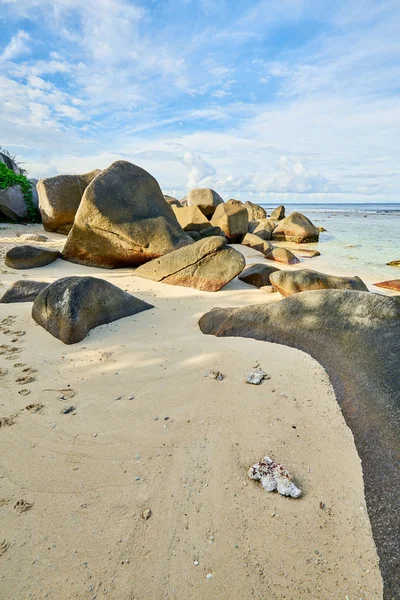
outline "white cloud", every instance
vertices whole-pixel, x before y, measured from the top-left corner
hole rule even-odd
[[[16,58],[20,55],[29,52],[28,42],[30,39],[29,34],[22,30],[21,30],[15,35],[14,35],[3,51],[0,55],[0,62],[10,61]]]

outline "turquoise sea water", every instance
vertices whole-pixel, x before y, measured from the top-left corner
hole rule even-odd
[[[321,233],[319,243],[306,246],[317,248],[321,253],[321,259],[335,270],[347,271],[354,274],[367,274],[379,281],[390,279],[400,279],[400,267],[388,267],[385,263],[395,260],[400,260],[400,203],[373,204],[285,204],[287,215],[295,211],[303,213],[315,224],[326,228],[327,232]],[[263,204],[269,214],[276,206]],[[308,262],[309,268],[317,268],[317,261],[313,266]]]

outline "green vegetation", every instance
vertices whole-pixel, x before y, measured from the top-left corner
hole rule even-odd
[[[39,217],[38,212],[33,202],[32,187],[31,183],[25,175],[16,175],[13,170],[8,168],[4,163],[0,163],[0,189],[6,189],[16,185],[20,185],[22,190],[24,199],[27,207],[28,217],[28,222],[39,222]]]

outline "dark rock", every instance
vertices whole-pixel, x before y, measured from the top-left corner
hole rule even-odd
[[[211,222],[213,226],[219,227],[230,242],[240,242],[246,234],[248,229],[248,211],[242,206],[231,204],[227,204],[223,203],[223,204],[218,205],[212,217]]]
[[[67,277],[59,280],[46,287],[39,295],[34,302],[32,310],[32,316],[35,321],[55,337],[59,339],[66,344],[73,344],[83,340],[91,329],[140,312],[154,307],[142,301],[108,282],[98,278],[90,277]]]
[[[137,268],[134,275],[148,279],[169,284],[195,288],[206,291],[217,291],[239,274],[245,266],[245,259],[241,254],[232,248],[226,246],[226,238],[214,236],[196,242],[190,246],[177,250]]]
[[[354,290],[368,292],[368,288],[359,277],[345,277],[329,275],[315,271],[304,269],[291,271],[280,271],[271,275],[270,281],[275,288],[285,297],[301,292],[316,290],[330,289],[347,290]]]
[[[273,247],[269,253],[265,255],[270,260],[274,260],[274,261],[286,264],[296,264],[300,262],[300,261],[291,251],[286,248],[280,247]]]
[[[85,190],[89,184],[101,171],[95,170],[88,173],[80,175],[60,175],[39,180],[36,187],[39,198],[39,208],[45,230],[67,235],[73,224],[75,216]]]
[[[246,234],[241,243],[241,244],[263,253],[266,256],[273,249],[273,245],[269,242],[265,240],[254,234],[250,233]]]
[[[273,232],[272,235],[272,239],[278,241],[286,241],[300,243],[317,242],[319,238],[319,232],[317,227],[315,227],[309,219],[300,213],[294,212],[280,222]]]
[[[273,220],[279,221],[285,218],[285,208],[282,204],[272,211],[270,217]]]
[[[10,303],[33,302],[38,295],[49,285],[49,283],[30,280],[18,280],[11,285],[11,286],[5,293],[0,300],[0,303]]]
[[[168,195],[164,194],[164,198],[170,205],[180,207],[182,206],[179,200],[175,198]]]
[[[394,260],[393,261],[386,263],[389,267],[390,266],[400,267],[400,260]]]
[[[396,279],[398,280],[390,280],[374,284],[374,286],[392,290],[399,292],[400,292],[400,279]]]
[[[136,266],[168,253],[175,249],[192,243],[192,239],[183,230],[178,223],[171,207],[165,200],[157,181],[146,171],[126,161],[117,161],[94,178],[85,191],[62,254],[63,258],[68,261],[86,265],[108,268]]]
[[[5,189],[0,189],[0,215],[4,215],[8,220],[16,222],[28,220],[28,208],[20,185],[16,185]]]
[[[220,227],[214,226],[209,227],[209,228],[201,230],[200,234],[202,238],[204,238],[214,236],[222,236],[223,238],[224,234],[222,232]]]
[[[249,266],[245,268],[238,278],[242,281],[249,284],[259,288],[270,284],[270,275],[275,272],[280,270],[278,269],[262,263],[257,263]]]
[[[323,232],[327,232],[327,228],[326,230],[323,226],[321,226],[317,227],[317,228],[320,233]]]
[[[384,599],[388,600],[397,597],[400,566],[400,512],[397,508],[400,485],[400,441],[400,299],[396,296],[392,297],[355,291],[323,290],[293,295],[278,302],[234,309],[214,309],[199,320],[201,332],[218,336],[238,336],[288,345],[307,352],[321,363],[328,373],[347,423],[352,431],[362,464],[368,512],[379,557],[384,584]]]
[[[186,230],[186,232],[194,241],[198,241],[198,240],[202,239],[202,237],[199,231],[191,230]]]
[[[13,159],[5,153],[4,152],[0,152],[0,162],[3,163],[16,174],[18,175],[22,174],[20,169]]]
[[[28,269],[42,267],[55,261],[61,254],[56,250],[52,250],[26,245],[18,246],[11,249],[6,253],[5,260],[5,264],[10,267],[16,269]]]

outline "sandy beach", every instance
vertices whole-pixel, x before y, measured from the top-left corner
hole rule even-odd
[[[132,269],[105,270],[86,267],[59,260],[43,268],[19,272],[4,266],[5,251],[21,243],[16,232],[43,233],[42,226],[5,225],[0,231],[1,295],[16,280],[26,278],[50,282],[69,275],[89,275],[102,278],[154,305],[154,309],[94,329],[83,342],[68,347],[37,325],[31,317],[32,303],[0,304],[1,443],[0,491],[0,596],[2,600],[111,598],[121,600],[295,600],[377,600],[382,598],[382,582],[365,502],[361,465],[350,429],[346,426],[327,374],[319,364],[304,352],[275,344],[248,339],[218,338],[201,334],[197,319],[215,306],[236,307],[280,300],[281,296],[253,288],[235,279],[219,292],[211,293],[156,283],[135,277]],[[304,495],[296,500],[269,493],[247,478],[247,469],[267,453],[290,470]],[[243,377],[258,363],[271,377],[259,386],[246,385]],[[317,257],[287,268],[305,267],[324,271],[323,257]],[[66,237],[48,233],[46,247],[61,249]],[[248,263],[260,261],[262,254],[240,245]],[[208,376],[213,369],[222,372],[225,378],[220,382]],[[75,409],[66,415],[61,411],[70,405]],[[144,510],[151,509],[151,517],[143,519]]]

